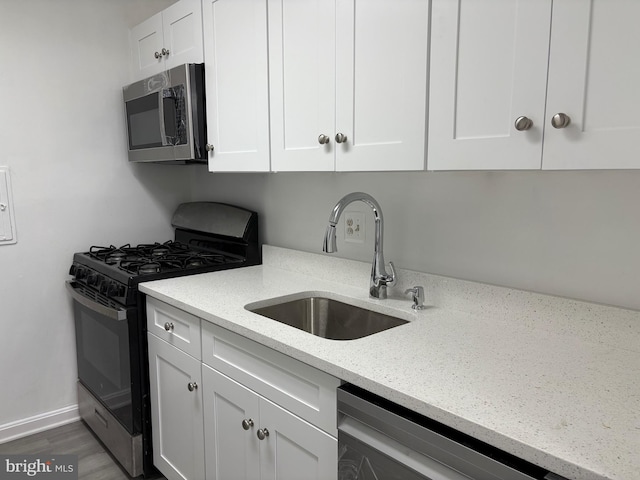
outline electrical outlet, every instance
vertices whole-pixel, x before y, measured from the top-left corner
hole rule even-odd
[[[344,231],[345,241],[365,244],[365,217],[362,212],[348,211],[344,213]]]

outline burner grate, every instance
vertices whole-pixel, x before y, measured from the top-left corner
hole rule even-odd
[[[169,241],[164,243],[142,244],[135,246],[128,244],[118,247],[112,245],[108,247],[92,246],[89,252],[90,256],[109,265],[113,265],[130,274],[141,275],[181,271],[216,265],[222,265],[242,262],[242,259],[228,256],[223,254],[198,251],[192,249],[189,245],[174,241]]]

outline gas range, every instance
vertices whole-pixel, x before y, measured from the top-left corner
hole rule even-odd
[[[138,284],[142,282],[228,269],[259,264],[261,259],[258,241],[257,213],[234,206],[211,202],[194,202],[180,205],[173,216],[172,224],[175,228],[175,239],[159,243],[102,247],[93,245],[88,251],[75,253],[69,272],[73,277],[75,290],[106,306],[117,304],[128,306],[137,304]]]
[[[154,474],[150,420],[145,297],[138,289],[138,283],[259,264],[261,260],[256,213],[239,207],[213,202],[194,202],[180,205],[174,214],[171,222],[175,229],[175,239],[160,243],[114,246],[92,246],[87,251],[74,254],[69,273],[73,278],[65,283],[73,300],[78,368],[78,399],[80,415],[132,477]]]
[[[228,252],[222,252],[213,248],[195,248],[179,241],[170,240],[163,243],[143,244],[132,246],[128,244],[118,247],[112,245],[108,247],[92,246],[88,252],[76,253],[69,273],[83,287],[103,296],[108,300],[127,305],[136,303],[137,285],[141,282],[227,269],[259,263],[256,258],[248,258]]]

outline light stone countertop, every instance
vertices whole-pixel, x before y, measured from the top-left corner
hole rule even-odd
[[[403,270],[398,270],[398,284],[390,290],[388,300],[368,299],[370,264],[264,245],[263,265],[144,283],[139,286],[142,292],[281,352],[570,479],[605,479],[628,480],[640,479],[640,312]],[[245,305],[302,292],[317,292],[409,320],[408,324],[353,341],[326,340],[247,311]],[[424,285],[427,309],[415,312],[404,290],[415,285]]]

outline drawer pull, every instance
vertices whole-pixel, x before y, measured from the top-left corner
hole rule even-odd
[[[257,436],[259,440],[263,440],[269,436],[269,432],[268,429],[264,428],[263,429],[259,429],[257,432]]]
[[[168,332],[172,332],[174,329],[174,324],[169,322],[166,322],[164,325],[164,329]]]

